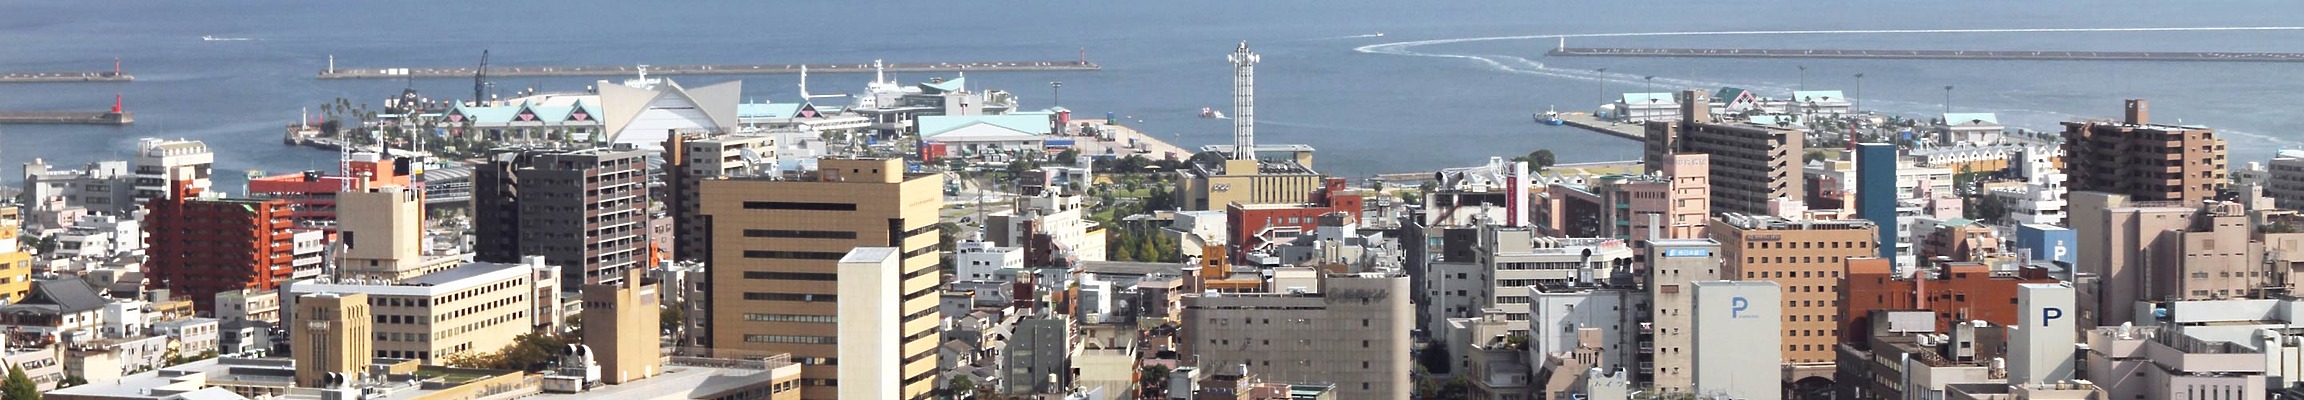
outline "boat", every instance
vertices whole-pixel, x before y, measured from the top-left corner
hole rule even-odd
[[[1204,107],[1200,113],[1200,117],[1206,119],[1227,119],[1227,117],[1223,114],[1210,108]]]
[[[1554,107],[1548,107],[1547,111],[1537,114],[1535,119],[1538,123],[1551,126],[1560,126],[1565,124],[1565,121],[1559,118],[1559,114]]]

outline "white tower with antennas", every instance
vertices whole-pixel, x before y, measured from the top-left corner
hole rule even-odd
[[[1228,56],[1229,61],[1235,66],[1233,115],[1235,147],[1231,159],[1242,160],[1255,160],[1253,130],[1254,118],[1253,81],[1254,65],[1260,61],[1259,55],[1250,51],[1246,42],[1242,41],[1236,51]]]

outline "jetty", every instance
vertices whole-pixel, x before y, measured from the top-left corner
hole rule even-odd
[[[122,97],[116,94],[115,103],[109,111],[0,111],[0,124],[73,124],[96,125],[128,125],[134,123],[133,113],[124,110]]]
[[[0,72],[0,83],[54,83],[77,82],[128,82],[134,80],[133,76],[125,73],[121,70],[121,62],[116,58],[112,71],[66,72]]]
[[[1724,58],[1779,58],[1989,60],[2106,61],[2177,61],[2200,62],[2304,62],[2304,53],[2268,52],[2142,52],[2120,51],[2021,51],[1999,50],[1872,50],[1850,49],[1777,49],[1570,47],[1558,47],[1547,52],[1548,56]]]
[[[1604,133],[1615,137],[1637,141],[1646,141],[1644,124],[1639,123],[1614,123],[1602,120],[1589,113],[1577,112],[1567,112],[1556,115],[1566,125],[1596,132]]]
[[[875,73],[874,62],[859,63],[690,65],[605,66],[540,66],[486,67],[487,77],[608,77],[637,75],[643,67],[648,75],[745,75],[796,74],[805,69],[810,73]],[[884,63],[881,72],[999,72],[1022,71],[1098,71],[1100,65],[1084,60],[1072,61],[945,62],[941,63],[908,62]],[[399,79],[422,78],[470,78],[479,74],[482,69],[473,67],[421,68],[334,68],[332,59],[331,67],[320,72],[318,79]]]

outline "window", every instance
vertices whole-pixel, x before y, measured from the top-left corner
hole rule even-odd
[[[856,232],[838,231],[783,230],[763,229],[747,229],[742,232],[745,237],[764,238],[792,238],[815,239],[855,239],[859,236]]]
[[[753,250],[744,250],[743,257],[750,258],[791,259],[816,260],[838,260],[845,257],[846,253],[834,252],[783,251]]]
[[[855,204],[839,203],[793,202],[758,201],[747,201],[742,203],[745,209],[790,210],[817,211],[854,211],[858,208]]]
[[[833,337],[815,336],[771,335],[744,335],[744,341],[758,343],[789,343],[812,344],[837,344],[837,338]]]
[[[813,281],[837,281],[837,275],[826,273],[803,273],[781,272],[749,271],[745,271],[742,276],[746,279],[802,280]]]

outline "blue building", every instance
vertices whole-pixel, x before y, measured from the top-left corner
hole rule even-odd
[[[1879,258],[1895,259],[1899,235],[1897,227],[1897,172],[1898,158],[1896,145],[1888,143],[1863,143],[1856,146],[1856,167],[1857,177],[1855,199],[1857,213],[1861,218],[1872,221],[1878,228],[1878,242]]]
[[[2034,260],[2047,260],[2064,263],[2068,265],[2075,262],[2077,247],[2077,239],[2076,232],[2064,227],[2038,224],[2024,224],[2018,226],[2016,230],[2017,246],[2022,249],[2025,255]]]

